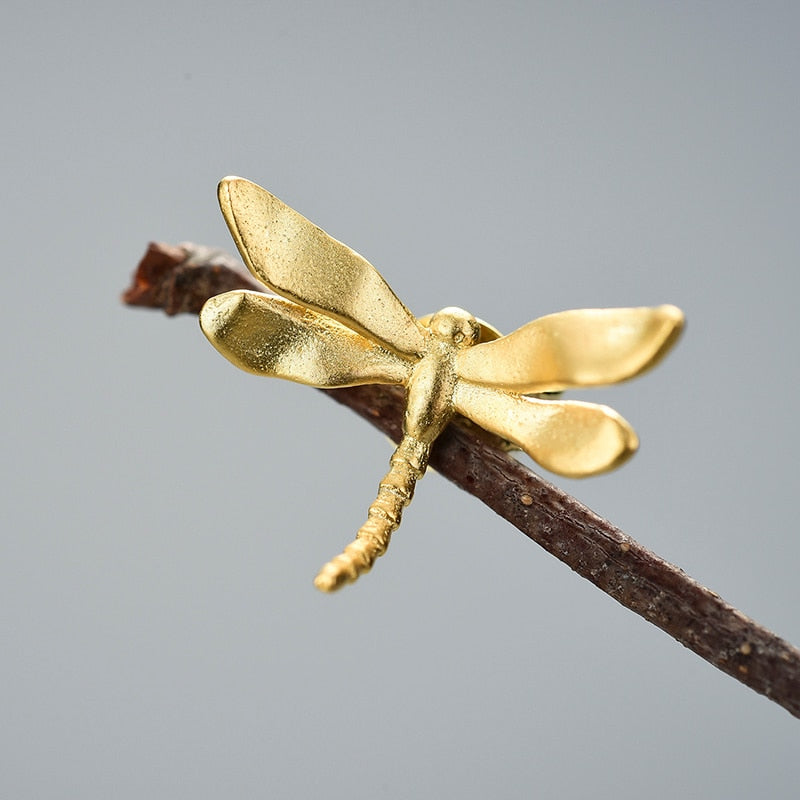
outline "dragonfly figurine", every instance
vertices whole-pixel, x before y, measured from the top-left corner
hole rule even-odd
[[[261,187],[235,176],[222,179],[218,191],[221,210],[249,272],[279,297],[241,289],[209,298],[199,315],[202,329],[214,347],[236,366],[258,375],[278,377],[317,387],[332,388],[371,383],[404,385],[407,394],[402,437],[356,539],[319,571],[314,583],[321,591],[333,591],[363,575],[384,552],[427,465],[432,443],[456,413],[516,446],[549,471],[572,478],[600,473],[622,464],[639,446],[635,432],[621,416],[605,405],[554,398],[551,394],[570,388],[604,385],[632,378],[657,362],[675,342],[684,321],[681,311],[673,306],[563,311],[534,320],[505,337],[461,308],[448,308],[417,320],[365,258],[330,236]]]

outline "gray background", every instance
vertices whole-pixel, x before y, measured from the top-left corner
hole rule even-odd
[[[362,420],[309,388],[240,374],[208,346],[194,320],[120,307],[118,296],[149,239],[232,247],[214,198],[217,179],[229,173],[250,177],[369,258],[418,315],[456,303],[508,331],[541,314],[572,307],[676,303],[688,313],[688,332],[666,363],[637,382],[583,396],[612,404],[634,424],[644,444],[635,459],[613,475],[558,484],[788,640],[800,643],[797,425],[798,99],[798,6],[793,3],[129,3],[89,3],[8,5],[0,51],[3,78],[4,454],[0,572],[0,795],[10,798],[429,797],[794,797],[797,788],[798,720],[705,663],[592,587],[437,474],[425,478],[388,555],[364,581],[332,598],[310,586],[317,568],[353,537],[386,466],[391,446]]]

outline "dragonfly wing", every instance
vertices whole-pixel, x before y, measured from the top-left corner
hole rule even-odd
[[[364,337],[335,320],[280,298],[249,291],[232,291],[210,298],[203,307],[199,316],[202,330],[217,350],[236,366],[255,374],[283,378],[312,386],[329,388],[371,383],[406,383],[411,370],[410,363],[395,353]]]
[[[683,313],[673,305],[656,307],[570,310],[542,317],[497,340],[467,348],[458,354],[457,368],[459,375],[473,382],[500,387],[518,393],[533,393],[607,384],[632,378],[652,366],[665,355],[679,335],[683,322]]]
[[[221,210],[238,248],[248,268],[255,277],[279,294],[295,302],[332,316],[357,331],[380,340],[400,353],[419,354],[424,350],[426,334],[416,320],[378,273],[363,257],[330,236],[261,187],[242,178],[228,177],[219,183],[218,194]]]
[[[611,408],[601,405],[576,401],[549,400],[522,396],[459,380],[454,395],[454,404],[457,411],[487,430],[516,444],[538,463],[552,472],[569,477],[582,477],[607,471],[624,462],[638,448],[638,440],[631,426]]]

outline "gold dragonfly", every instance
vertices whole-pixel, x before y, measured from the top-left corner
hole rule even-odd
[[[614,383],[636,376],[657,362],[677,340],[684,314],[674,306],[563,311],[537,319],[506,336],[462,309],[450,307],[417,320],[365,258],[330,236],[261,187],[245,179],[228,176],[217,189],[222,213],[247,267],[256,278],[280,297],[240,289],[209,298],[200,314],[201,327],[212,344],[236,366],[256,374],[283,378],[312,386],[330,388],[372,383],[405,385],[407,397],[402,438],[356,539],[319,571],[314,585],[330,593],[366,573],[384,552],[427,465],[432,443],[456,413],[519,447],[545,469],[570,478],[596,474],[618,466],[634,452],[639,442],[631,426],[609,406],[547,397],[565,389]]]

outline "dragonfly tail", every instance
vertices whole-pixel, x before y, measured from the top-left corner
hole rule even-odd
[[[367,520],[358,532],[355,540],[345,548],[343,552],[325,565],[314,580],[315,587],[325,592],[333,592],[369,571],[377,558],[385,553],[392,534],[400,524],[403,510],[411,501],[417,480],[424,474],[431,446],[406,435],[390,460],[391,468],[381,482],[376,499],[369,508]]]

